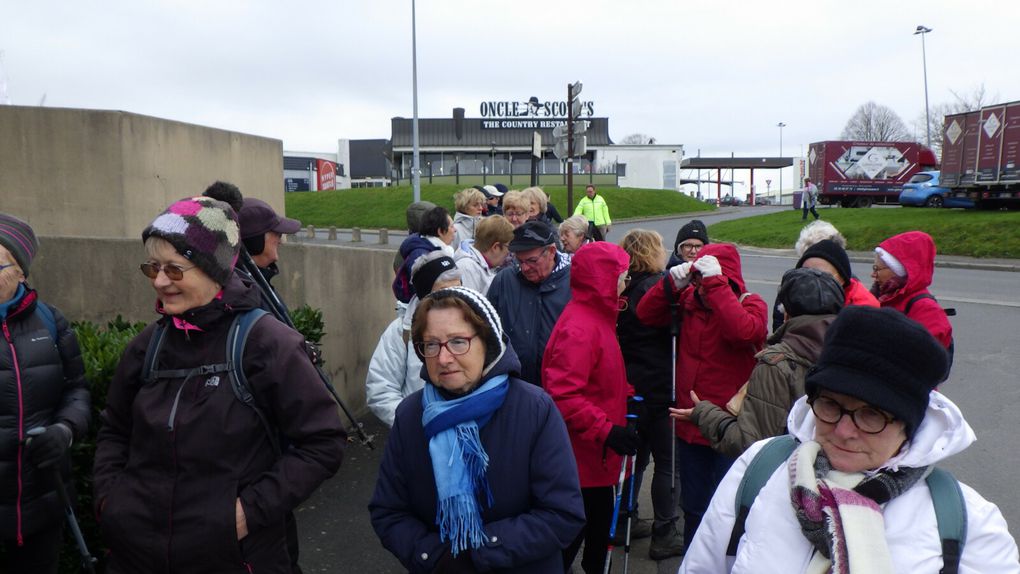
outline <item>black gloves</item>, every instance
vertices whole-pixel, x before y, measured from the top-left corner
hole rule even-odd
[[[627,456],[636,454],[640,444],[640,438],[636,430],[621,426],[614,425],[611,429],[604,444],[622,456]]]
[[[477,572],[471,559],[470,550],[462,550],[455,558],[449,548],[437,562],[435,568],[431,571],[435,574],[473,574]]]
[[[29,431],[25,442],[27,459],[39,469],[45,469],[59,462],[66,452],[72,442],[72,432],[64,423],[57,423],[46,427],[38,427]]]

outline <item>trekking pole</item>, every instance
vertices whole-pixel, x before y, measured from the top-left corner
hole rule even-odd
[[[629,557],[631,542],[631,530],[634,511],[634,487],[636,475],[636,455],[630,457],[630,478],[627,508],[628,515],[627,519],[625,543],[624,548],[624,566],[623,573],[627,574],[629,566]],[[627,419],[628,426],[636,430],[638,415],[634,414],[628,414]],[[636,400],[640,401],[642,397],[635,397]]]
[[[285,306],[263,275],[242,243],[239,253],[239,260],[244,270],[252,277],[263,296],[270,304],[274,316],[289,327],[297,330]],[[351,429],[356,433],[361,444],[367,446],[370,450],[374,450],[373,435],[369,435],[365,432],[363,423],[359,422],[342,400],[331,383],[329,377],[319,365],[312,363],[326,388],[351,423]]]
[[[671,407],[676,407],[676,394],[677,382],[676,378],[677,360],[677,348],[679,336],[678,303],[672,293],[671,285],[665,285],[667,294],[670,298],[670,311],[671,321],[670,326],[672,342],[671,347],[671,362],[670,366],[671,378]],[[675,499],[676,483],[676,456],[675,452],[676,440],[676,419],[669,417],[671,425],[671,442],[670,463],[671,485],[670,493],[671,495],[671,500]]]
[[[618,483],[614,489],[614,493],[615,499],[613,513],[612,513],[606,557],[604,565],[603,574],[609,574],[611,565],[612,552],[614,548],[613,539],[616,533],[616,529],[622,497],[624,482],[626,478],[627,462],[631,455],[627,455],[622,459]]]
[[[53,466],[57,494],[64,508],[65,514],[79,550],[82,570],[90,574],[95,574],[94,564],[96,563],[96,559],[90,553],[88,549],[81,530],[76,518],[73,507],[64,483],[59,466],[60,465]],[[42,434],[46,430],[42,427],[37,427],[28,431],[26,434],[29,440],[33,437]]]

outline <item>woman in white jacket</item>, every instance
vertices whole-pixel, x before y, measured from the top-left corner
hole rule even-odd
[[[369,409],[383,422],[392,427],[396,409],[402,399],[422,388],[424,384],[421,375],[422,362],[416,354],[410,341],[410,318],[414,313],[418,301],[434,290],[461,285],[461,273],[452,259],[445,252],[437,250],[418,257],[412,266],[411,281],[415,294],[405,314],[394,319],[384,331],[371,358],[366,379],[366,399]]]
[[[763,485],[749,511],[734,556],[726,556],[737,515],[736,494],[750,462],[771,439],[756,443],[736,461],[721,483],[680,568],[680,573],[811,573],[855,574],[938,573],[943,567],[943,554],[931,492],[925,481],[934,464],[967,448],[976,437],[953,402],[932,388],[941,380],[948,362],[944,351],[921,325],[892,310],[863,307],[846,307],[828,330],[821,357],[806,381],[808,394],[793,406],[787,427],[800,444]],[[959,573],[1020,573],[1017,546],[999,509],[965,484],[960,484],[966,521]]]

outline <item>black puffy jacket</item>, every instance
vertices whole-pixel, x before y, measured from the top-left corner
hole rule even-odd
[[[84,375],[84,367],[77,339],[63,315],[51,307],[57,335],[55,343],[46,321],[36,307],[42,304],[35,291],[27,288],[19,291],[4,313],[0,312],[0,324],[3,333],[0,348],[0,540],[12,541],[32,534],[62,521],[63,511],[48,471],[39,471],[27,460],[22,443],[28,430],[61,422],[71,428],[75,441],[86,434],[90,418],[90,395]],[[66,480],[69,473],[69,464],[66,458],[61,467]]]

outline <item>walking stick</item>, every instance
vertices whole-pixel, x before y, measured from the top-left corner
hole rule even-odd
[[[90,554],[75,515],[74,510],[64,483],[60,470],[59,465],[53,467],[57,494],[63,506],[69,525],[79,550],[82,570],[90,574],[95,574],[94,564],[96,563],[96,559]],[[26,433],[28,440],[45,432],[44,427],[37,427],[30,430]]]
[[[631,530],[634,511],[634,491],[636,463],[636,455],[630,457],[630,478],[627,509],[628,513],[624,551],[624,566],[623,573],[627,574],[629,566],[629,557],[631,542]],[[636,427],[638,415],[634,414],[627,415],[628,427]],[[637,400],[641,397],[635,397]]]
[[[273,315],[279,320],[291,328],[297,330],[286,308],[251,257],[242,243],[239,254],[239,261],[244,271],[252,277],[264,298],[270,304]],[[319,365],[313,363],[321,381],[351,423],[353,431],[356,433],[361,444],[368,446],[370,450],[374,450],[373,437],[365,432],[363,423],[359,422],[341,399],[330,381],[328,376]]]
[[[671,321],[670,325],[672,342],[671,347],[671,362],[670,366],[671,378],[671,406],[676,408],[676,394],[677,382],[676,378],[677,360],[677,350],[679,335],[679,329],[678,302],[672,290],[672,285],[664,285],[669,301]],[[676,441],[676,419],[670,417],[671,427],[671,445],[670,462],[671,484],[671,500],[675,499],[676,483],[676,455],[675,451]],[[670,281],[668,272],[665,280]]]
[[[627,455],[622,460],[618,483],[614,490],[615,501],[611,521],[609,533],[609,540],[607,544],[607,551],[604,565],[603,574],[609,574],[610,570],[612,552],[614,548],[613,541],[616,531],[616,527],[622,498],[624,482],[626,478],[627,462],[634,455]]]

